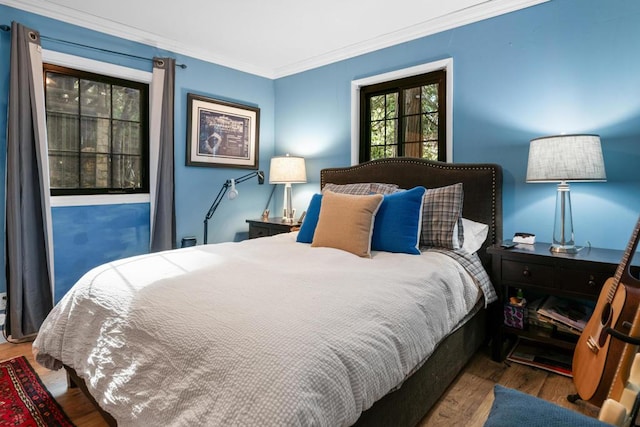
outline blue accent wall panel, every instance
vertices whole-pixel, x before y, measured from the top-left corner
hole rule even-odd
[[[59,301],[80,277],[90,269],[101,264],[131,256],[147,253],[149,248],[149,203],[132,204],[64,207],[52,208],[52,215],[54,234],[55,302]]]

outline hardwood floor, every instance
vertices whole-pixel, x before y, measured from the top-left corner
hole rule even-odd
[[[572,379],[542,370],[514,363],[501,363],[491,360],[488,348],[483,348],[478,352],[450,386],[444,395],[421,422],[419,427],[463,425],[470,427],[483,425],[487,418],[493,401],[493,388],[496,383],[501,385],[519,390],[592,417],[597,417],[599,408],[581,401],[574,404],[567,401],[566,396],[576,392]]]
[[[481,349],[464,369],[440,400],[421,422],[419,427],[463,425],[469,427],[482,426],[487,417],[493,401],[493,387],[496,383],[519,390],[591,416],[597,416],[597,408],[583,402],[572,404],[565,399],[567,395],[576,392],[571,379],[522,365],[500,363],[490,360],[488,349]],[[23,355],[27,358],[53,396],[61,405],[67,414],[78,427],[101,427],[107,425],[96,410],[78,388],[68,390],[64,371],[50,371],[36,363],[32,354],[30,343],[18,344],[2,343],[0,347],[0,361]]]

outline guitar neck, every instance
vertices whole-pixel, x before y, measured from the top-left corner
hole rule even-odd
[[[640,217],[639,217],[626,249],[623,254],[622,260],[618,266],[614,277],[616,284],[622,282],[627,286],[640,287],[640,280],[634,277],[631,274],[630,270],[631,262],[638,246],[640,234]]]

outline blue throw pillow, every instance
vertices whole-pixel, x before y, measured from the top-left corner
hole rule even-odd
[[[318,222],[320,211],[322,196],[321,194],[314,194],[307,209],[305,217],[298,233],[296,241],[303,243],[312,243],[316,227]]]
[[[495,384],[494,391],[495,399],[484,427],[506,427],[519,426],[542,427],[578,426],[584,427],[610,426],[593,418],[527,394],[508,388]]]
[[[420,254],[419,246],[422,217],[422,204],[426,189],[422,187],[416,187],[412,189],[392,194],[386,195],[376,215],[372,240],[372,250],[412,254]]]

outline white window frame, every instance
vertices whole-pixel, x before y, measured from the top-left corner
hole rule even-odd
[[[150,85],[152,81],[152,73],[122,66],[76,56],[43,49],[42,54],[43,63],[46,63],[108,76],[144,83]],[[85,195],[59,196],[50,196],[51,203],[51,207],[72,206],[107,205],[120,204],[150,203],[150,193],[138,193],[136,194],[107,194]],[[150,188],[156,187],[150,183]]]
[[[351,165],[355,165],[359,163],[360,138],[360,92],[362,87],[426,73],[445,69],[446,76],[446,162],[453,162],[453,58],[446,59],[432,62],[356,80],[351,81]]]

